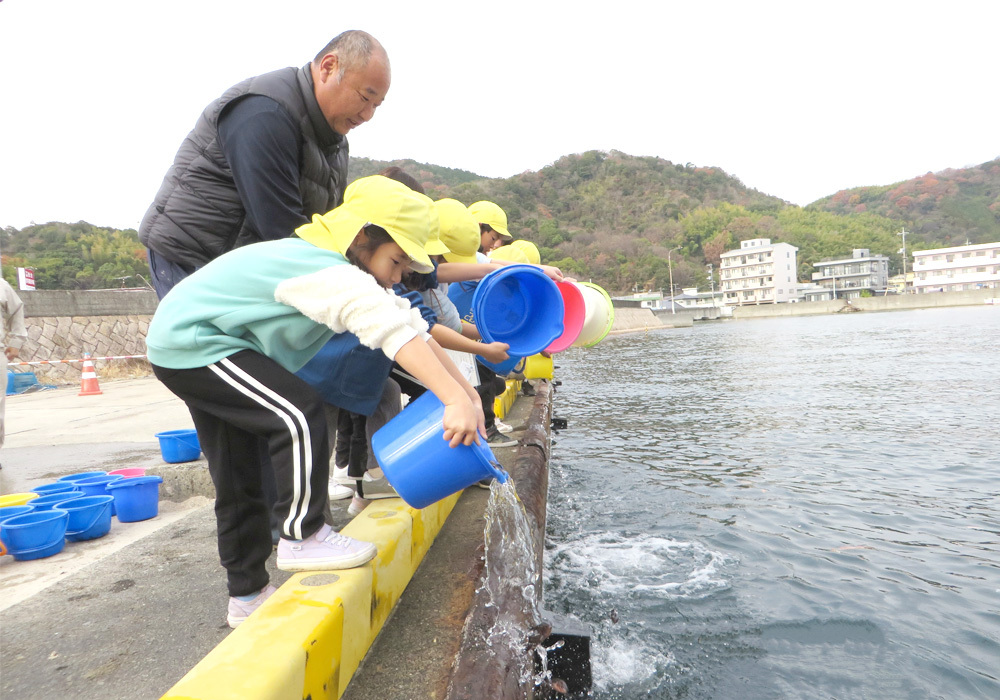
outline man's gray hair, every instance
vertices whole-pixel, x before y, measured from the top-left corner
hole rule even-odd
[[[348,30],[334,37],[313,59],[313,64],[318,64],[325,55],[332,53],[337,54],[339,65],[339,78],[343,78],[344,73],[348,70],[357,70],[366,67],[371,57],[377,53],[384,59],[387,69],[389,64],[387,53],[380,43],[371,35],[361,30]]]

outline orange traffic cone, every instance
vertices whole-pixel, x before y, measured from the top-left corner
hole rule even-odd
[[[91,353],[84,353],[84,359],[82,371],[81,390],[78,396],[99,395],[103,393],[100,389],[94,365],[91,359]]]

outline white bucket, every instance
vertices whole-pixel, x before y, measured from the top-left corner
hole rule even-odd
[[[580,333],[573,345],[575,347],[590,347],[600,342],[608,333],[612,327],[614,319],[614,308],[611,298],[604,289],[597,285],[587,282],[576,282],[577,285],[584,297],[586,312],[584,323]]]

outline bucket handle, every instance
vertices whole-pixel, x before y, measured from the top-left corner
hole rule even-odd
[[[104,513],[105,509],[109,508],[114,501],[106,501],[102,506],[102,508],[96,510],[96,514],[92,520],[87,526],[75,531],[71,531],[67,530],[66,535],[76,535],[91,529],[97,522]]]
[[[487,464],[487,468],[498,482],[502,484],[507,482],[509,478],[508,474],[496,460],[492,460]]]

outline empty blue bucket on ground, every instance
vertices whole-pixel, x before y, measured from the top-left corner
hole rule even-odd
[[[31,491],[42,495],[72,491],[78,490],[72,481],[58,481],[40,485],[31,489]]]
[[[163,460],[169,463],[176,463],[193,461],[199,458],[201,450],[196,431],[192,429],[162,431],[154,436],[159,440]]]
[[[113,495],[84,496],[59,503],[59,509],[65,511],[69,514],[65,538],[70,541],[81,541],[95,539],[106,535],[110,530],[112,518]]]
[[[92,477],[74,482],[83,495],[91,496],[96,495],[106,495],[110,493],[107,489],[108,484],[122,479],[122,475],[114,475],[106,474],[101,476]],[[112,515],[116,515],[116,508],[113,502],[111,511]]]
[[[65,511],[54,509],[55,510],[35,511],[0,521],[0,537],[9,552],[18,560],[36,559],[54,555],[61,551],[65,545],[65,537],[68,515]]]
[[[78,497],[82,494],[78,491],[69,491],[65,492],[42,495],[30,502],[34,511],[40,511],[51,510],[60,503],[67,500]]]
[[[0,521],[33,511],[33,507],[29,505],[18,505],[16,506],[12,506],[0,507]]]
[[[443,426],[444,404],[429,390],[412,402],[374,434],[372,440],[373,452],[388,481],[407,504],[415,508],[423,508],[486,478],[495,478],[504,483],[509,476],[499,467],[491,450],[482,437],[480,444],[451,448],[443,438]]]
[[[133,522],[145,520],[155,517],[158,513],[159,491],[159,485],[164,480],[159,476],[143,476],[115,481],[107,485],[108,494],[113,495],[119,522]]]
[[[509,354],[524,357],[541,352],[563,333],[564,308],[562,295],[555,283],[536,267],[522,264],[508,265],[485,276],[479,283],[473,296],[472,309],[477,329],[486,342],[503,342],[509,345]]]
[[[67,481],[78,481],[80,480],[94,477],[107,475],[107,471],[88,471],[90,472],[77,473],[65,475],[56,480],[60,482]]]

